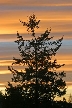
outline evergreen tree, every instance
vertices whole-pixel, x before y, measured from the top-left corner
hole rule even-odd
[[[20,72],[12,67],[14,66],[9,66],[8,68],[12,73],[13,75],[12,82],[14,82],[18,84],[14,87],[9,81],[8,86],[6,89],[6,95],[8,96],[12,96],[12,92],[13,93],[15,93],[14,91],[15,89],[13,88],[17,88],[19,94],[23,97],[23,101],[24,101],[27,108],[28,108],[28,105],[31,108],[30,105],[35,105],[36,107],[37,108],[40,104],[49,102],[53,101],[56,96],[61,96],[65,94],[66,92],[66,84],[64,80],[62,79],[67,76],[66,75],[64,72],[65,71],[59,72],[57,72],[57,68],[58,69],[62,66],[64,66],[64,64],[60,65],[61,64],[58,64],[56,59],[53,60],[52,57],[55,56],[58,50],[61,46],[63,38],[63,37],[55,41],[50,39],[54,38],[49,36],[51,29],[49,31],[48,29],[42,34],[38,36],[36,36],[35,29],[37,29],[39,28],[39,24],[40,20],[37,21],[37,19],[35,15],[34,14],[30,16],[28,22],[24,22],[20,20],[20,21],[23,25],[27,27],[27,31],[31,33],[32,39],[30,40],[24,40],[22,36],[17,32],[17,40],[15,41],[18,45],[18,47],[20,54],[21,59],[13,57],[14,63],[13,61],[12,65],[18,65],[27,66],[23,68],[25,69]],[[16,94],[13,94],[14,95]]]

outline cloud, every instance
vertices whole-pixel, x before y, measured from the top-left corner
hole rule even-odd
[[[30,6],[35,5],[52,5],[50,6],[55,5],[67,5],[72,4],[72,1],[70,0],[64,0],[66,1],[60,0],[61,1],[55,0],[40,0],[42,1],[36,0],[2,0],[1,2],[0,0],[0,4],[5,5],[32,5]]]

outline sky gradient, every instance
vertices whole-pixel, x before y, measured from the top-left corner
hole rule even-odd
[[[56,58],[58,61],[58,63],[64,64],[66,65],[59,70],[60,71],[64,71],[66,72],[66,76],[65,80],[67,83],[67,88],[68,86],[67,93],[68,94],[70,94],[72,89],[72,0],[36,0],[0,0],[0,90],[4,90],[4,87],[7,83],[7,81],[10,81],[12,76],[10,71],[7,69],[9,65],[11,65],[13,57],[19,57],[19,53],[17,47],[17,46],[14,42],[16,39],[16,35],[17,31],[26,39],[30,39],[31,37],[31,36],[27,34],[26,28],[21,25],[19,21],[19,19],[24,20],[22,21],[27,21],[27,16],[31,15],[34,13],[37,17],[37,18],[41,20],[40,25],[40,29],[35,31],[38,35],[46,30],[46,29],[51,27],[52,30],[51,31],[50,36],[54,36],[54,40],[61,38],[62,36],[64,37],[61,48],[59,50],[56,56]]]

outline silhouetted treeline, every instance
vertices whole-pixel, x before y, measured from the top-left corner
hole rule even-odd
[[[12,91],[10,96],[7,96],[5,93],[5,95],[1,93],[3,92],[0,92],[0,108],[36,108],[36,106],[34,99],[33,100],[28,98],[25,98],[23,95],[22,97],[20,92],[19,94],[19,87],[17,90],[16,88],[12,90],[11,88]],[[37,108],[72,108],[72,103],[68,103],[65,98],[63,101],[48,101],[44,99],[42,100],[40,100],[39,104],[38,102],[38,107]]]
[[[6,98],[4,95],[2,100],[0,100],[0,108],[36,108],[36,106],[33,102],[32,104],[32,100],[27,100],[29,99],[26,100],[25,101],[23,97],[20,98],[19,96],[19,98],[17,97],[16,96],[11,99],[11,97],[7,96]],[[72,103],[69,103],[65,101],[51,101],[47,102],[45,101],[43,102],[42,100],[42,102],[38,104],[38,108],[72,108]],[[1,99],[1,98],[0,97],[0,99]],[[12,101],[12,99],[13,99],[13,100]]]

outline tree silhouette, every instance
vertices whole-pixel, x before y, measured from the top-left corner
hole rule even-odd
[[[17,92],[18,94],[18,95],[22,96],[20,99],[23,97],[23,101],[24,101],[27,108],[31,108],[30,105],[35,105],[36,108],[40,106],[41,104],[45,103],[52,102],[56,96],[61,96],[65,94],[66,92],[66,84],[64,80],[63,82],[63,77],[64,77],[67,75],[63,72],[65,71],[59,72],[57,72],[57,68],[58,69],[62,66],[64,66],[64,64],[60,65],[61,64],[58,64],[56,59],[53,60],[52,57],[55,56],[58,50],[61,46],[63,38],[63,37],[55,41],[51,39],[54,38],[49,36],[49,35],[51,31],[51,27],[48,31],[48,29],[42,34],[38,36],[36,36],[35,29],[37,29],[39,28],[39,24],[40,20],[37,21],[37,19],[35,15],[34,14],[30,16],[29,17],[28,22],[24,22],[20,20],[20,21],[24,27],[25,25],[29,34],[30,31],[32,38],[31,40],[24,40],[22,36],[17,32],[17,40],[15,41],[18,45],[19,53],[20,51],[20,57],[22,58],[17,58],[13,57],[14,63],[13,61],[12,65],[16,65],[27,66],[23,68],[25,69],[19,72],[19,71],[13,68],[15,67],[11,66],[8,66],[8,68],[12,73],[13,75],[12,82],[14,82],[18,84],[15,86],[13,86],[9,81],[8,86],[6,89],[6,95],[8,96],[12,96],[12,92],[13,93],[15,93]],[[16,91],[15,90],[14,88],[16,88]],[[13,94],[14,95],[16,94]],[[17,91],[18,90],[18,92]]]
[[[72,95],[70,93],[68,101],[70,103],[72,103]]]
[[[7,94],[6,92],[5,97],[5,103],[3,104],[5,104],[4,108],[21,108],[19,107],[24,108],[24,99],[23,101],[24,98],[22,96],[22,87],[20,85],[14,86],[9,82],[8,83],[9,88],[6,89]]]

